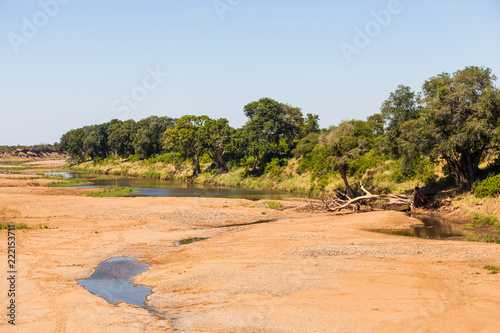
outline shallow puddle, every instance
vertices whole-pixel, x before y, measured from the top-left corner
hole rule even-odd
[[[420,238],[435,239],[451,239],[449,238],[461,239],[469,235],[469,233],[463,230],[460,225],[456,224],[434,217],[425,216],[419,215],[410,215],[413,217],[418,219],[424,223],[424,226],[419,226],[411,227],[410,229],[394,231],[381,231],[387,233],[398,235],[416,237]]]
[[[152,309],[146,305],[147,297],[152,293],[152,288],[147,286],[134,284],[132,280],[135,276],[146,271],[150,265],[145,263],[138,263],[136,258],[115,257],[101,263],[95,270],[95,272],[90,278],[78,280],[79,284],[92,293],[105,299],[112,304],[116,305],[119,302],[131,304],[145,308],[151,311]]]
[[[175,243],[174,242],[174,246],[178,246],[185,245],[193,243],[207,239],[208,238],[204,238],[196,237],[197,238],[192,238],[181,240]]]
[[[227,228],[231,227],[248,226],[257,224],[261,224],[274,222],[280,220],[277,218],[272,218],[268,219],[264,219],[252,222],[243,223],[231,224],[219,226],[215,226],[214,228]]]

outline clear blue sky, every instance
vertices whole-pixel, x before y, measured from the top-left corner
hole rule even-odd
[[[57,11],[52,5],[44,12],[40,4],[57,0],[0,0],[0,145],[52,143],[70,129],[102,122],[112,118],[132,118],[137,120],[152,115],[178,116],[192,114],[228,118],[233,127],[240,127],[246,120],[242,110],[245,104],[265,96],[302,108],[303,112],[319,114],[321,127],[336,124],[343,119],[363,119],[379,110],[381,104],[399,84],[406,84],[418,91],[426,79],[442,72],[452,72],[470,65],[489,67],[500,76],[500,0],[494,0],[400,0],[400,12],[391,15],[390,22],[378,30],[371,12],[387,9],[391,0],[275,0],[168,0],[64,0]],[[370,43],[347,61],[340,47],[341,43],[354,45],[355,27],[372,29]],[[159,84],[146,76],[156,67],[170,74]],[[134,108],[123,109],[122,95],[134,92],[138,99]],[[213,3],[226,4],[226,12],[217,12]],[[150,90],[142,97],[144,78]],[[26,26],[33,25],[39,31],[35,34]]]

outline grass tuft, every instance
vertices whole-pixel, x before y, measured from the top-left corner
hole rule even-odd
[[[482,215],[476,212],[477,213],[474,213],[473,221],[471,225],[475,227],[493,226],[498,220],[497,216],[493,214],[488,214]]]
[[[92,197],[121,197],[130,195],[134,193],[138,193],[139,191],[129,188],[120,187],[116,186],[111,186],[107,187],[100,187],[101,191],[97,192],[89,192],[84,195],[86,195]]]
[[[496,266],[490,265],[485,265],[483,268],[490,271],[489,275],[490,274],[498,274],[500,270],[500,268]]]
[[[26,223],[14,223],[16,231],[17,230],[25,229],[30,229]],[[0,222],[0,230],[7,230],[9,225],[13,223],[4,222]]]
[[[85,184],[89,184],[89,181],[82,179],[75,179],[70,181],[54,182],[50,183],[45,186],[50,187],[58,187],[56,188],[63,187],[68,187],[77,186]]]
[[[267,201],[265,202],[270,209],[279,209],[283,207],[283,205],[281,203],[273,201]]]

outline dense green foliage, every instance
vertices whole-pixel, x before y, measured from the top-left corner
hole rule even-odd
[[[496,78],[488,68],[467,67],[452,74],[442,73],[425,81],[421,93],[414,92],[408,86],[400,85],[391,93],[378,112],[364,120],[347,120],[323,130],[319,128],[317,115],[303,114],[301,109],[269,98],[263,98],[245,105],[243,111],[248,120],[240,129],[231,128],[226,118],[212,119],[207,116],[186,115],[178,119],[153,116],[139,121],[129,120],[125,121],[113,120],[108,123],[72,130],[62,136],[58,149],[68,153],[76,163],[90,159],[97,163],[110,156],[124,158],[131,162],[147,159],[146,164],[158,160],[176,167],[192,163],[192,178],[202,174],[201,164],[212,164],[206,171],[221,175],[243,167],[242,177],[251,177],[266,174],[275,179],[282,179],[292,174],[301,175],[306,174],[319,190],[326,187],[332,175],[339,174],[347,196],[353,196],[358,182],[376,171],[389,175],[387,179],[394,183],[410,181],[432,184],[438,179],[436,174],[443,167],[442,174],[455,180],[458,185],[470,188],[478,179],[479,164],[488,156],[498,155],[500,132],[500,93],[495,84]],[[492,180],[479,184],[475,195],[489,195]]]
[[[500,174],[495,176],[487,178],[477,185],[475,191],[475,196],[479,198],[482,198],[490,196],[496,196],[500,195]]]
[[[397,137],[402,152],[411,158],[421,155],[428,156],[434,161],[441,159],[445,161],[452,175],[459,184],[470,185],[474,182],[477,176],[479,164],[482,160],[484,153],[489,149],[497,149],[494,140],[498,132],[500,116],[500,94],[494,83],[496,77],[492,75],[491,70],[477,67],[468,67],[453,74],[444,73],[430,79],[425,82],[420,103],[422,107],[419,111],[419,115],[402,123],[401,132]]]

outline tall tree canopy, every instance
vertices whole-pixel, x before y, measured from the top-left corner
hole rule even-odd
[[[230,150],[230,145],[232,141],[232,136],[235,130],[228,125],[228,120],[224,118],[217,119],[212,119],[208,118],[198,130],[196,137],[203,150],[212,160],[216,168],[218,173],[228,172],[226,156]]]
[[[83,162],[85,153],[84,148],[84,143],[86,138],[86,134],[83,128],[71,130],[64,134],[61,138],[58,148],[59,152],[66,152],[70,155],[72,159],[76,161]]]
[[[137,123],[133,120],[128,120],[124,122],[117,122],[109,126],[110,133],[108,137],[108,144],[110,151],[116,156],[114,157],[122,156],[126,157],[135,153],[133,142],[138,129]]]
[[[68,152],[75,161],[106,157],[110,154],[125,157],[135,154],[144,159],[170,151],[173,164],[177,154],[192,158],[195,176],[201,173],[200,158],[210,158],[218,173],[227,172],[229,168],[252,165],[252,173],[272,170],[281,177],[284,170],[289,176],[291,168],[285,168],[288,159],[295,157],[300,160],[296,169],[300,173],[311,171],[312,179],[321,179],[322,186],[329,181],[330,168],[340,173],[349,196],[353,196],[347,177],[351,175],[357,177],[370,168],[375,168],[387,159],[395,159],[397,163],[386,165],[397,165],[389,176],[392,180],[403,181],[420,174],[427,179],[434,179],[434,164],[445,162],[446,169],[461,185],[471,185],[477,178],[479,165],[487,153],[498,153],[500,144],[500,91],[495,85],[496,78],[489,68],[467,67],[452,74],[443,73],[427,80],[420,93],[415,93],[409,86],[399,85],[383,104],[379,113],[374,114],[365,121],[353,120],[343,122],[339,125],[320,130],[317,115],[308,114],[304,118],[301,109],[269,98],[263,98],[245,105],[243,111],[248,120],[241,128],[235,130],[229,126],[227,119],[211,119],[207,116],[186,115],[177,120],[167,117],[154,116],[138,121],[130,120],[123,122],[115,120],[105,124],[84,127],[64,134],[58,147],[61,152]]]
[[[85,154],[89,156],[93,159],[98,158],[108,158],[108,129],[109,123],[105,123],[107,124],[103,124],[92,126],[92,128],[86,137],[84,144],[84,148]]]
[[[153,116],[140,120],[137,124],[138,128],[134,138],[133,144],[135,152],[144,158],[146,158],[161,153],[163,146],[163,136],[167,128],[171,128],[175,125],[175,120],[169,117],[164,117]]]
[[[202,143],[199,139],[199,129],[209,120],[209,116],[202,116],[186,115],[177,120],[174,130],[166,133],[167,137],[166,138],[167,146],[172,146],[172,144],[178,144],[179,148],[193,157],[193,163],[195,168],[194,175],[197,175],[201,173],[199,158],[204,153],[204,147]]]
[[[392,92],[387,100],[383,104],[381,108],[381,114],[383,117],[383,121],[379,115],[373,115],[368,121],[377,128],[376,130],[380,131],[380,125],[376,125],[382,123],[386,125],[385,131],[386,137],[384,144],[390,155],[396,158],[402,157],[403,153],[400,148],[400,144],[399,140],[402,132],[401,128],[404,123],[410,120],[419,118],[421,109],[417,102],[415,93],[414,93],[409,86],[399,85],[396,91]]]
[[[455,179],[461,184],[472,184],[476,178],[479,164],[486,150],[492,147],[493,138],[498,130],[500,115],[500,97],[499,92],[494,83],[496,79],[489,68],[473,67],[467,67],[452,74],[444,73],[427,80],[423,86],[423,95],[422,102],[424,109],[420,118],[407,121],[403,126],[404,132],[402,145],[409,154],[421,153],[435,159],[440,157],[446,161]]]
[[[244,113],[249,119],[242,129],[238,134],[240,141],[247,141],[247,153],[254,157],[254,162],[252,170],[254,172],[263,155],[267,154],[274,156],[281,154],[289,154],[293,148],[293,145],[309,132],[317,130],[317,116],[312,115],[308,115],[307,122],[304,118],[300,108],[281,103],[269,98],[263,98],[258,101],[251,102],[244,107]]]

